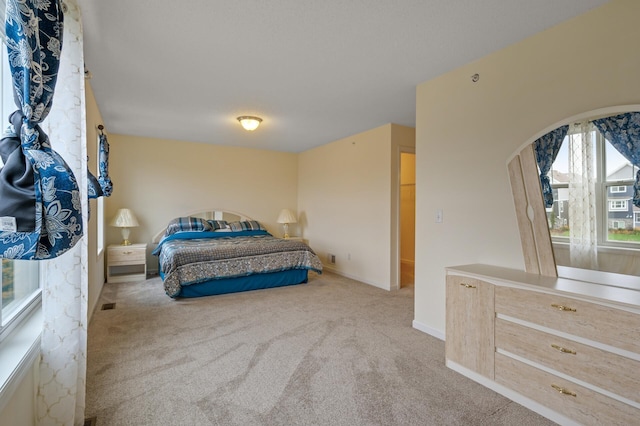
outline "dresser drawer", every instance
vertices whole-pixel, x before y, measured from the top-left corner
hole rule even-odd
[[[495,343],[496,347],[586,382],[628,399],[640,403],[640,361],[635,360],[547,333],[498,318],[495,323]]]
[[[146,250],[138,248],[120,247],[115,248],[108,248],[108,257],[110,265],[122,264],[120,265],[131,264],[138,264],[142,262],[146,261]]]
[[[626,425],[637,424],[640,417],[640,410],[591,390],[568,381],[499,353],[495,354],[495,379],[498,383],[508,387],[520,394],[546,406],[555,411],[586,425]]]
[[[616,347],[640,354],[640,315],[618,309],[556,295],[549,294],[514,288],[498,286],[495,290],[495,305],[496,313],[506,315]]]

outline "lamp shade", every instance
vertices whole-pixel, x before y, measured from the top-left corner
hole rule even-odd
[[[295,215],[288,209],[283,209],[280,213],[277,220],[277,223],[297,223],[297,220]]]
[[[124,208],[120,208],[116,213],[116,214],[109,224],[111,226],[124,228],[135,227],[139,226],[138,220],[134,214],[130,209]]]

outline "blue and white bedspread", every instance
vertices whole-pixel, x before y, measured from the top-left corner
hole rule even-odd
[[[190,232],[174,234],[163,239],[153,253],[158,255],[166,293],[171,297],[177,296],[183,286],[205,282],[214,279],[231,278],[296,269],[311,270],[322,273],[322,263],[310,247],[302,241],[275,238],[265,231],[245,231],[243,232],[223,233],[207,232],[194,233]]]

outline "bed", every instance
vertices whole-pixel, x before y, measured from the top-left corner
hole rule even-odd
[[[322,273],[322,263],[310,247],[301,240],[277,238],[267,231],[261,223],[238,213],[215,210],[173,218],[167,226],[153,238],[158,244],[152,253],[158,257],[160,275],[163,281],[166,294],[173,298],[198,297],[308,283],[308,271]]]

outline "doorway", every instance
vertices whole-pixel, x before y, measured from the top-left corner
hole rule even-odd
[[[400,265],[400,288],[413,286],[415,282],[415,199],[416,195],[415,162],[415,152],[401,152],[400,155]]]

